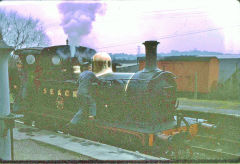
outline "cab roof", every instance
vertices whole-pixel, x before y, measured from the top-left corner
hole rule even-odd
[[[44,48],[45,47],[30,47],[32,48],[27,48],[19,49],[14,52],[15,55],[24,55],[35,54],[33,55],[37,54],[40,54],[41,52]]]
[[[42,47],[35,47],[19,49],[14,52],[15,55],[45,55],[43,56],[50,55],[57,55],[61,57],[62,58],[70,58],[71,56],[71,51],[73,47],[75,54],[74,52],[75,56],[76,57],[80,57],[78,56],[89,59],[97,52],[94,49],[86,47],[80,46],[74,47],[69,46],[71,45],[58,45],[60,46]]]

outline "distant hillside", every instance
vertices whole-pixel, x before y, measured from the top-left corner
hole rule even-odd
[[[117,53],[119,54],[110,54],[110,55],[113,61],[114,60],[135,60],[138,58],[136,57],[140,57],[139,56],[131,54]]]
[[[158,53],[158,57],[165,56],[195,56],[202,55],[200,56],[206,55],[210,56],[221,55],[238,55],[236,54],[226,54],[218,52],[198,51],[200,50],[185,51],[181,52],[179,51],[173,50],[169,53]],[[133,54],[117,53],[115,54],[110,54],[110,55],[112,59],[113,60],[118,61],[133,60],[131,61],[137,60],[137,57],[143,57],[146,55],[144,54],[138,54],[140,55]]]
[[[168,56],[190,56],[205,55],[224,55],[223,53],[217,52],[201,51],[197,50],[187,51],[180,52],[180,51],[173,50],[169,53],[161,53],[157,55],[159,56],[163,55],[164,57],[165,55]]]

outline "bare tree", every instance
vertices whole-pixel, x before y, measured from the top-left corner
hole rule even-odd
[[[2,33],[4,41],[10,46],[13,46],[15,50],[16,49],[30,47],[41,46],[45,46],[49,45],[50,41],[48,37],[45,32],[41,23],[38,19],[34,19],[31,17],[26,17],[28,18],[19,15],[15,12],[7,12],[3,10],[0,10],[0,26],[2,29]]]

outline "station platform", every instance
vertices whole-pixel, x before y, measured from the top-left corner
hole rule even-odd
[[[22,124],[20,122],[16,122],[16,128],[14,128],[14,139],[17,140],[31,140],[39,142],[60,148],[65,151],[68,151],[80,154],[92,158],[90,159],[103,160],[168,160],[164,158],[159,158],[148,155],[142,154],[138,152],[135,152],[112,146],[92,141],[86,139],[80,138],[65,134],[57,133],[45,130],[40,130],[40,129]]]

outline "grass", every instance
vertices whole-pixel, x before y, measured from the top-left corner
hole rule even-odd
[[[227,109],[236,110],[240,110],[240,102],[236,100],[234,101],[215,100],[206,100],[194,99],[182,98],[178,98],[179,101],[179,105],[197,106],[206,107],[211,107],[217,109]]]
[[[10,94],[10,103],[13,103],[14,101],[12,94]]]

